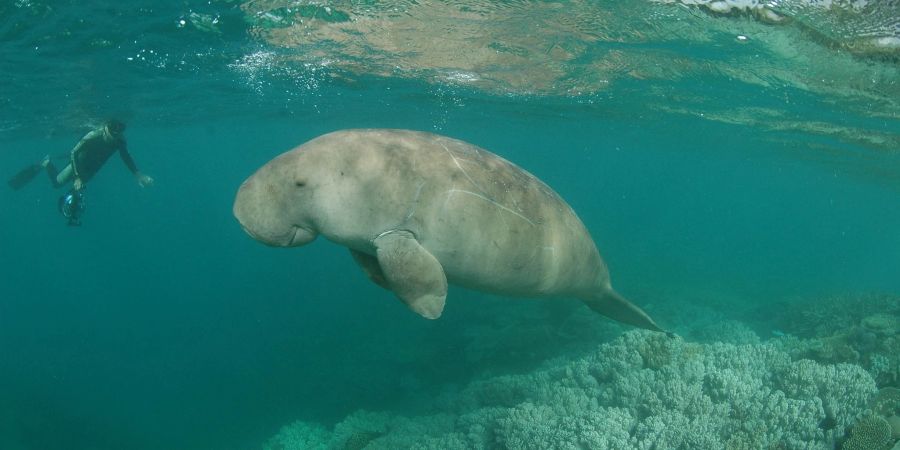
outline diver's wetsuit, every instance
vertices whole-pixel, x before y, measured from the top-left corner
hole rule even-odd
[[[124,163],[134,175],[138,172],[136,165],[128,151],[125,139],[120,136],[109,138],[104,129],[98,129],[86,134],[71,152],[70,162],[62,171],[58,171],[51,161],[46,167],[48,175],[54,187],[60,187],[77,177],[84,185],[97,173],[113,153],[118,151]]]

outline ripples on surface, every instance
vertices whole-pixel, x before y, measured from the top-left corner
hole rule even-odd
[[[392,1],[388,2],[308,1],[129,2],[126,7],[97,7],[75,2],[19,1],[0,8],[7,20],[0,30],[5,61],[0,74],[13,82],[0,90],[7,117],[0,116],[0,130],[28,127],[77,127],[88,117],[113,114],[124,116],[142,115],[159,122],[188,121],[213,111],[226,115],[279,111],[290,114],[315,111],[333,99],[328,90],[376,77],[422,83],[479,96],[514,97],[510,100],[562,98],[573,104],[597,104],[627,98],[624,114],[683,114],[770,130],[818,134],[871,148],[895,151],[900,145],[897,129],[900,70],[898,66],[898,2],[850,1],[661,0],[544,2],[530,1]]]
[[[387,2],[363,5],[347,2],[331,2],[329,7],[313,7],[304,2],[250,2],[243,5],[254,36],[269,44],[296,50],[286,59],[338,68],[354,73],[428,80],[433,83],[462,85],[497,94],[564,96],[580,101],[595,101],[597,93],[641,82],[640,90],[621,92],[632,97],[635,108],[693,115],[772,130],[821,134],[873,148],[896,149],[900,143],[894,126],[867,128],[815,117],[817,108],[809,108],[802,117],[793,112],[790,97],[794,91],[814,94],[813,100],[843,113],[895,121],[898,117],[898,16],[897,2],[780,2],[683,0],[678,2],[437,2]],[[784,104],[761,108],[745,98],[723,103],[720,92],[710,93],[704,88],[710,80],[756,89],[761,97],[782,97]],[[663,101],[678,96],[678,102]],[[286,6],[304,4],[305,8]]]

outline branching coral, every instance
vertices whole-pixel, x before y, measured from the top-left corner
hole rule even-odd
[[[808,358],[827,363],[838,363],[843,362],[859,364],[868,370],[880,387],[892,386],[900,388],[900,295],[864,295],[827,297],[822,299],[796,302],[786,307],[784,313],[779,316],[778,328],[794,335],[811,339],[783,339],[780,345],[796,359]]]
[[[800,449],[832,448],[863,412],[876,386],[871,376],[859,366],[847,364],[824,365],[808,360],[793,361],[788,354],[771,344],[695,344],[649,332],[631,331],[588,355],[574,360],[558,359],[530,374],[501,376],[477,381],[441,402],[440,414],[410,417],[390,414],[356,413],[346,418],[322,444],[334,448],[346,448],[349,437],[364,433],[366,449],[422,448],[427,449],[547,448],[570,449],[723,449],[779,448]],[[314,430],[316,438],[324,438],[317,428],[297,423],[301,430]]]
[[[327,444],[331,438],[331,434],[324,426],[301,421],[297,421],[281,428],[278,433],[263,445],[263,450],[328,450]]]
[[[893,415],[900,415],[900,389],[889,387],[887,388],[883,388],[878,391],[877,395],[872,398],[870,404],[870,408],[877,414],[887,417]]]

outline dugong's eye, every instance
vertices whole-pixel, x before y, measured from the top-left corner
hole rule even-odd
[[[296,181],[295,182],[295,186],[298,187],[303,187],[307,184],[304,181],[300,180]]]

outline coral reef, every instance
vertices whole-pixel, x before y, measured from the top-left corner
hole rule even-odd
[[[900,403],[900,389],[889,387],[880,390],[870,400],[867,411],[871,413],[861,418],[852,428],[850,436],[841,449],[848,450],[861,449],[886,450],[891,444],[900,439]]]
[[[785,339],[782,344],[784,349],[796,359],[807,358],[826,363],[852,363],[860,365],[870,372],[880,387],[900,387],[900,296],[867,294],[851,296],[837,296],[798,301],[786,305],[774,324],[776,328],[802,339]]]
[[[886,450],[892,442],[890,425],[882,416],[872,415],[860,421],[852,428],[850,439],[847,440],[842,447],[843,450]]]
[[[851,434],[843,444],[842,449],[888,449],[897,438],[894,429],[900,413],[900,356],[900,297],[892,295],[865,294],[848,296],[835,296],[791,302],[777,320],[777,327],[791,334],[772,342],[796,359],[807,358],[826,364],[853,363],[865,368],[881,388],[867,406],[871,413],[860,419],[852,428]]]
[[[302,421],[296,421],[286,426],[282,427],[280,431],[263,445],[263,450],[294,450],[298,449],[313,450],[327,450],[329,441],[331,437],[331,433],[323,426]]]
[[[855,364],[822,364],[809,360],[795,360],[777,344],[690,343],[650,332],[630,331],[578,358],[557,358],[531,373],[484,378],[436,400],[434,413],[415,416],[357,411],[327,432],[320,426],[299,421],[285,428],[267,444],[266,450],[291,450],[304,448],[359,449],[478,449],[482,448],[535,449],[551,448],[564,449],[744,449],[771,448],[804,449],[833,448],[864,412],[877,389],[871,375]],[[890,427],[883,418],[879,423],[859,421],[854,428],[854,436],[870,435],[869,428],[879,433]]]
[[[873,397],[870,403],[870,409],[875,413],[886,417],[900,414],[900,389],[890,387],[879,389],[877,396]]]
[[[891,428],[891,438],[896,440],[900,438],[900,416],[894,415],[886,419]]]

